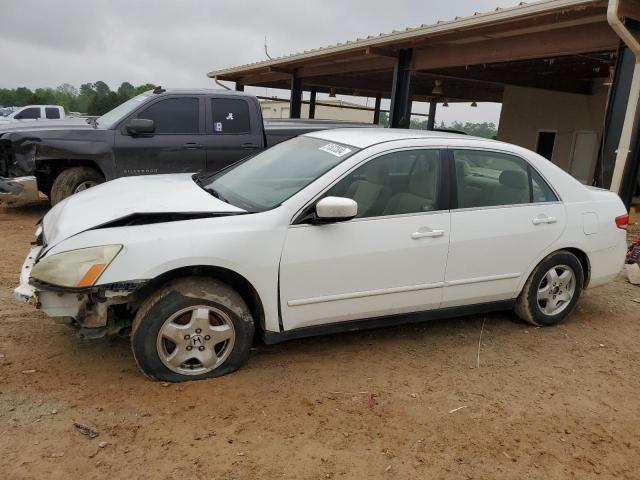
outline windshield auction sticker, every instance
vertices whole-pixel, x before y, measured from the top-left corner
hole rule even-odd
[[[351,149],[334,143],[329,143],[319,148],[319,150],[326,152],[333,155],[337,157],[341,157],[351,152]]]

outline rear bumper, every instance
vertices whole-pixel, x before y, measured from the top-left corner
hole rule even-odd
[[[28,203],[39,199],[38,187],[36,177],[34,176],[26,176],[13,178],[0,177],[0,204],[17,204]]]
[[[598,286],[609,282],[615,279],[623,269],[626,255],[626,244],[624,241],[613,247],[593,252],[588,254],[590,266],[590,280],[587,288]]]

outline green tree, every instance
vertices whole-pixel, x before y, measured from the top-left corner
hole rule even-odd
[[[150,83],[146,83],[135,88],[134,92],[134,96],[143,93],[147,91],[152,90],[157,86],[155,85]]]

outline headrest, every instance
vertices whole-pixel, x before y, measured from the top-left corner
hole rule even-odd
[[[409,191],[413,194],[425,198],[432,198],[434,194],[437,177],[436,164],[427,158],[420,158],[414,167],[414,172],[411,174],[409,182]]]
[[[524,172],[516,170],[505,170],[500,174],[499,179],[499,183],[509,188],[520,190],[527,189],[528,187],[527,175]]]
[[[373,163],[366,169],[365,178],[368,182],[376,184],[382,185],[386,184],[389,174],[389,170],[387,165],[383,163]]]
[[[456,172],[458,179],[471,175],[471,171],[470,167],[466,161],[457,159],[455,162]]]

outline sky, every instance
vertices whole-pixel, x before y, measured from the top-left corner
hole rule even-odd
[[[62,2],[46,0],[0,0],[2,19],[0,30],[0,51],[4,54],[0,75],[0,88],[29,87],[55,87],[63,83],[75,85],[103,80],[115,90],[124,80],[134,84],[152,83],[170,87],[218,87],[205,75],[209,71],[266,59],[264,45],[266,36],[270,55],[274,57],[376,34],[487,11],[517,5],[520,0],[349,0],[270,0],[266,1],[228,0],[112,0],[108,1],[66,0]],[[467,104],[438,109],[436,122],[469,121],[498,121],[500,105],[484,103],[473,109]],[[255,94],[287,97],[287,92],[258,88],[246,90]],[[414,103],[414,111],[427,112],[426,105]]]

